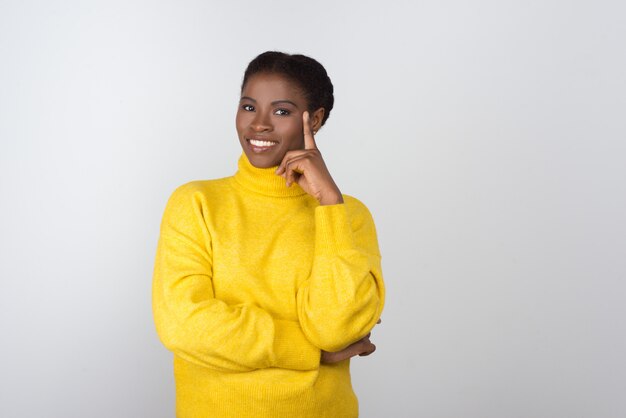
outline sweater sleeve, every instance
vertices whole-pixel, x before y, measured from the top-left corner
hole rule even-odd
[[[207,209],[203,195],[192,183],[176,190],[169,200],[163,217],[155,264],[153,283],[153,313],[158,335],[165,346],[183,359],[205,367],[229,371],[244,371],[272,367],[299,370],[312,370],[319,367],[320,351],[305,336],[298,322],[274,318],[269,312],[251,304],[230,305],[215,298],[212,282],[212,259],[211,238],[203,216]]]
[[[344,196],[345,204],[320,206],[315,209],[315,242],[313,264],[310,277],[299,287],[297,296],[299,320],[306,336],[314,345],[326,351],[333,352],[338,351],[355,342],[371,331],[380,317],[383,309],[385,292],[381,267],[381,257],[378,246],[374,222],[367,208],[355,198]]]

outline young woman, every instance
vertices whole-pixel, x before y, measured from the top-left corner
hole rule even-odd
[[[333,86],[321,64],[306,56],[267,51],[254,59],[245,72],[235,124],[243,151],[238,163],[238,170],[232,177],[188,183],[178,188],[170,198],[163,217],[154,273],[153,304],[156,327],[163,344],[173,352],[178,417],[316,417],[358,417],[358,404],[351,385],[349,366],[351,356],[371,354],[375,349],[368,336],[380,318],[384,302],[384,287],[374,222],[367,208],[358,200],[340,192],[325,164],[314,137],[327,120],[333,107]]]

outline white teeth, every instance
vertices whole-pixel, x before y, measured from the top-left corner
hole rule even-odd
[[[250,139],[249,138],[249,142],[253,145],[255,146],[266,147],[272,146],[276,144],[275,142],[265,141]]]

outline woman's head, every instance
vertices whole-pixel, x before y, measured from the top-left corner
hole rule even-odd
[[[304,148],[304,140],[302,114],[306,111],[310,112],[310,130],[317,131],[325,123],[332,109],[334,100],[332,84],[323,66],[313,59],[302,55],[290,55],[278,52],[265,52],[251,61],[245,72],[241,92],[241,97],[236,119],[236,124],[240,142],[250,162],[256,167],[265,168],[279,165],[286,152]]]
[[[296,54],[292,55],[274,51],[269,51],[261,54],[252,60],[245,71],[241,90],[243,91],[249,79],[256,74],[265,73],[280,75],[298,85],[307,101],[309,114],[320,108],[325,109],[321,124],[325,123],[329,116],[334,104],[333,85],[324,67],[315,59],[302,55]]]

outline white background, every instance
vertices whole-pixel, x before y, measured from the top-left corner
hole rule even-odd
[[[241,79],[247,62],[266,49],[311,55],[325,65],[336,87],[336,108],[316,139],[340,188],[368,205],[377,223],[388,296],[382,324],[373,331],[378,352],[353,362],[353,378],[363,417],[534,417],[626,417],[626,48],[626,4],[621,1],[291,1],[0,1],[0,417],[172,417],[174,400],[171,355],[159,343],[151,317],[151,276],[160,220],[168,194],[185,181],[233,175],[240,149],[233,124]]]

